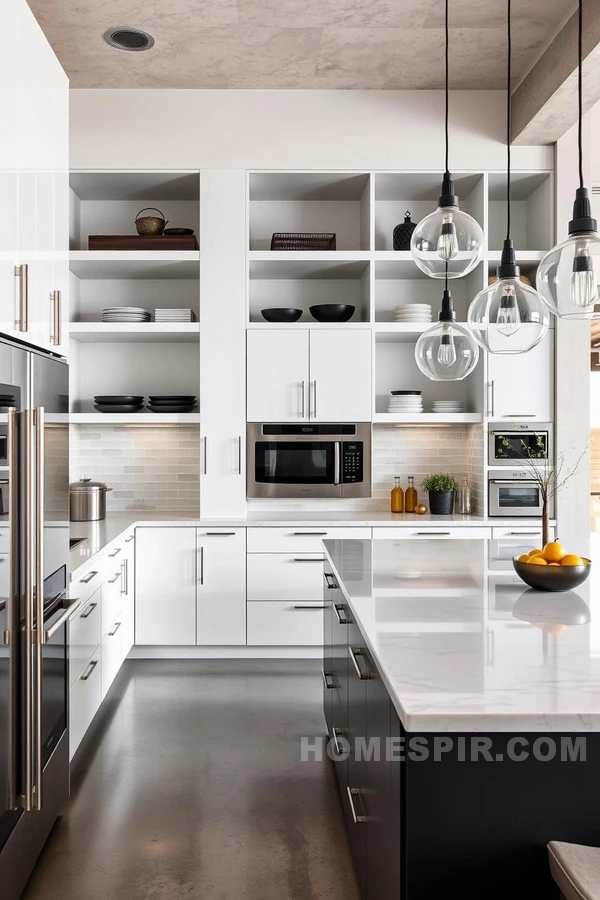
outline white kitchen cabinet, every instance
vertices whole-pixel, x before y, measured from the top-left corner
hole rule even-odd
[[[69,666],[70,686],[74,683],[86,666],[102,639],[102,589],[99,587],[81,606],[76,617],[69,622]]]
[[[488,417],[493,420],[536,420],[548,422],[554,421],[554,330],[550,329],[544,339],[535,347],[527,353],[506,356],[487,354],[488,388]]]
[[[249,422],[292,422],[307,421],[309,417],[309,334],[308,329],[291,330],[278,329],[249,331],[247,335],[247,416]]]
[[[320,646],[323,641],[323,612],[324,606],[322,602],[286,602],[268,601],[248,603],[248,646]]]
[[[372,417],[372,390],[371,386],[372,372],[372,336],[370,330],[353,330],[334,329],[330,330],[310,330],[310,377],[312,392],[310,403],[310,416],[312,420],[328,421],[370,422]]]
[[[247,337],[247,421],[256,422],[353,421],[371,421],[372,342],[370,329],[266,329],[249,330]]]
[[[245,461],[246,414],[245,407],[245,315],[246,267],[245,244],[246,212],[246,173],[242,170],[203,170],[200,176],[200,331],[200,410],[203,451],[200,497],[202,517],[245,516],[246,490]]]
[[[135,601],[136,626],[135,633],[136,645],[194,645],[196,637],[196,587],[198,575],[198,557],[196,545],[196,529],[192,527],[145,527],[136,529],[135,572],[136,576]]]
[[[323,552],[316,554],[306,554],[264,553],[248,555],[248,602],[276,600],[292,600],[296,601],[317,600],[321,597],[323,586]]]
[[[412,526],[390,527],[382,526],[373,528],[373,540],[424,540],[428,539],[447,540],[491,539],[492,534],[491,528],[482,526],[467,526],[453,527],[440,524],[435,526],[411,527]]]
[[[197,591],[197,620],[196,641],[197,645],[246,645],[246,539],[245,528],[237,529],[197,529],[198,574]]]
[[[0,141],[0,243],[0,323],[0,332],[11,336],[15,336],[16,300],[16,283],[14,268],[17,261],[18,248],[18,142],[15,138],[14,124],[18,119],[18,64],[19,60],[17,6],[14,2],[2,2],[0,6],[0,57],[2,61],[2,78],[0,82],[0,120],[4,122],[3,137]]]
[[[122,659],[126,658],[134,643],[134,620],[135,574],[135,536],[133,532],[123,539],[123,556],[121,560],[121,589],[122,603],[120,616],[122,620]]]
[[[84,669],[79,675],[71,687],[69,698],[69,730],[70,758],[72,759],[102,702],[102,646],[100,644]]]
[[[102,643],[102,670],[101,674],[102,692],[102,699],[104,699],[116,676],[121,666],[123,659],[122,646],[123,624],[120,616],[113,624],[105,636]]]
[[[108,576],[104,582],[102,589],[102,636],[104,637],[112,627],[119,613],[122,606],[122,574],[121,565],[116,557],[110,558],[110,555],[106,564]]]
[[[323,553],[323,540],[371,540],[371,527],[355,526],[335,526],[331,527],[307,526],[295,527],[247,527],[247,545],[248,553],[307,553],[312,554]]]

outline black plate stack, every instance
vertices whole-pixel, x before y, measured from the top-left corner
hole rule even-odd
[[[143,407],[144,397],[135,395],[98,395],[94,397],[94,408],[98,411],[104,413],[132,413],[139,412]]]
[[[155,395],[149,397],[148,409],[157,413],[190,413],[196,408],[196,396],[188,395]]]

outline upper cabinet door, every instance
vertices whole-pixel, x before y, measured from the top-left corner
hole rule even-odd
[[[69,86],[68,79],[56,59],[55,61],[52,177],[53,183],[53,280],[52,284],[50,336],[53,351],[63,356],[68,356],[69,331]]]
[[[554,330],[550,329],[544,339],[534,348],[526,353],[507,356],[488,354],[488,417],[493,420],[509,419],[514,420],[524,419],[550,422],[554,421]]]
[[[300,422],[308,420],[309,343],[309,331],[301,328],[297,330],[292,329],[256,330],[247,333],[247,417],[249,422]]]
[[[370,330],[348,329],[310,330],[310,420],[330,422],[370,422],[372,417],[372,338]]]
[[[15,266],[18,261],[17,239],[18,231],[18,152],[17,128],[18,104],[18,49],[17,44],[18,26],[15,3],[3,2],[0,6],[0,57],[2,61],[2,77],[0,81],[0,120],[4,123],[0,145],[0,243],[0,333],[10,336],[16,336],[15,322],[17,315]]]

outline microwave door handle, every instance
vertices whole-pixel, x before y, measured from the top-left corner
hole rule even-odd
[[[334,444],[334,484],[337,485],[341,484],[341,442],[337,440]]]

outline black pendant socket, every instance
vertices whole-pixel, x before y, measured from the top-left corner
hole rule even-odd
[[[516,256],[513,243],[511,239],[506,239],[504,242],[500,265],[497,268],[497,275],[498,279],[507,278],[518,278],[520,275],[520,268],[516,263]]]
[[[440,322],[455,322],[456,316],[453,306],[450,290],[444,289],[441,308],[438,318]]]
[[[449,172],[444,173],[441,193],[438,204],[440,208],[451,207],[459,207],[459,199],[455,192],[455,188],[453,180]]]
[[[592,217],[591,204],[588,189],[579,187],[576,192],[576,197],[573,207],[573,219],[569,222],[568,231],[570,235],[590,233],[596,232],[598,227],[597,220]]]

